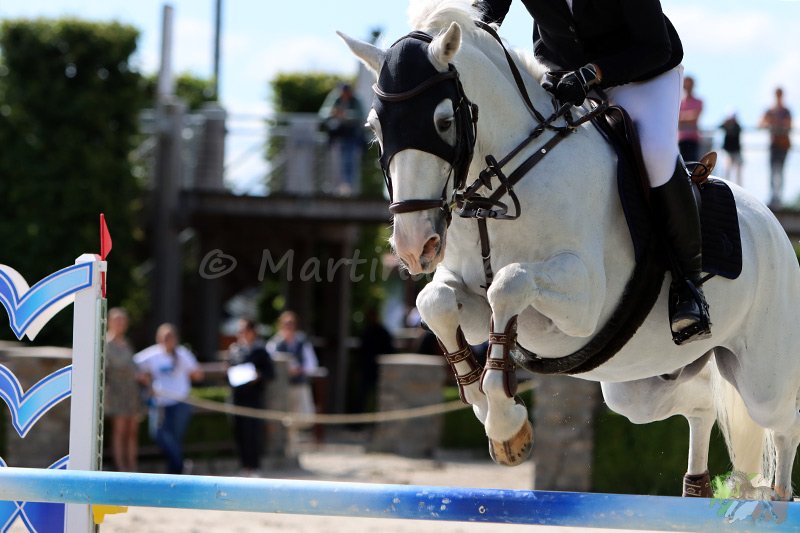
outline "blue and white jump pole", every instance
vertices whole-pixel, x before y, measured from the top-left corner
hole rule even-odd
[[[601,528],[691,531],[695,532],[756,531],[795,532],[800,524],[800,503],[715,500],[696,498],[485,489],[292,480],[148,474],[7,468],[0,477],[0,499],[13,498],[34,501],[238,511],[356,517],[503,523]]]

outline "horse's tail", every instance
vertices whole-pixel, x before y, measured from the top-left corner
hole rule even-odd
[[[755,423],[748,413],[740,394],[729,382],[722,377],[713,358],[709,361],[712,368],[711,382],[717,415],[717,423],[723,435],[734,470],[745,473],[749,477],[756,475],[761,477],[752,480],[754,485],[771,484],[775,471],[775,447],[772,431],[767,430]]]

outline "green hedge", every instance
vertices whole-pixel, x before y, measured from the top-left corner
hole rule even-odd
[[[689,434],[688,424],[682,416],[675,416],[664,421],[643,425],[633,425],[626,418],[603,408],[596,420],[595,432],[594,465],[592,475],[592,491],[597,492],[680,496],[681,492],[681,481],[687,467]],[[709,471],[713,477],[728,473],[732,468],[721,432],[715,427],[712,433],[709,457]],[[800,457],[796,457],[793,472],[793,486],[800,487]]]
[[[597,417],[595,423],[595,440],[592,476],[592,490],[595,492],[681,496],[682,480],[687,468],[689,433],[687,421],[683,417],[675,416],[664,421],[641,425],[632,424],[623,416],[604,408]],[[721,433],[715,428],[713,432],[709,460],[709,470],[712,475],[720,475],[730,471],[731,466]]]

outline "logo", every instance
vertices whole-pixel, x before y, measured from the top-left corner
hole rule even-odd
[[[786,520],[788,511],[788,502],[771,500],[776,495],[770,487],[760,486],[754,486],[752,481],[757,475],[748,475],[739,471],[734,471],[715,478],[713,484],[715,498],[711,500],[711,507],[716,509],[717,516],[724,518],[727,523],[750,521],[755,524],[771,522],[781,524]]]
[[[234,257],[226,254],[219,249],[214,249],[207,253],[203,258],[199,267],[199,274],[202,278],[210,280],[220,278],[233,271],[237,266],[238,262]]]

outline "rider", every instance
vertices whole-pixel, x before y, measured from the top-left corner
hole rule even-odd
[[[522,0],[534,20],[533,36],[535,57],[551,70],[568,71],[555,84],[545,85],[559,102],[581,105],[592,87],[604,88],[610,103],[624,108],[636,123],[650,186],[650,198],[656,220],[666,237],[679,272],[674,272],[671,294],[670,319],[675,343],[708,337],[710,333],[708,310],[700,285],[702,262],[699,212],[685,167],[679,156],[677,136],[681,88],[683,48],[676,30],[663,13],[659,0],[637,0],[629,2],[609,2],[602,0]],[[509,9],[511,0],[484,0],[484,22],[501,24]]]

